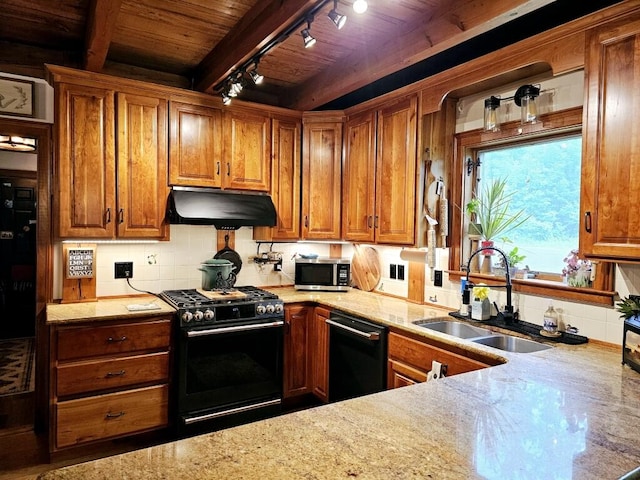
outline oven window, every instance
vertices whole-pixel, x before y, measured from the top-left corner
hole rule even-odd
[[[314,285],[329,286],[333,285],[333,278],[334,264],[297,264],[296,267],[295,283],[298,285]]]
[[[282,376],[282,326],[241,332],[215,334],[185,339],[184,394],[192,409],[210,408],[267,397],[277,396],[281,392]]]

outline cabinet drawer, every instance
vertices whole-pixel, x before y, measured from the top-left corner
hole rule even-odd
[[[57,370],[57,397],[62,397],[75,394],[93,392],[146,383],[161,383],[167,380],[169,375],[169,352],[160,352],[158,353],[119,358],[111,360],[97,360],[58,365]]]
[[[389,358],[399,360],[426,372],[430,371],[433,360],[447,366],[447,371],[446,375],[448,376],[488,367],[489,365],[474,359],[470,358],[405,337],[390,332],[388,342],[388,354]]]
[[[121,353],[168,348],[170,341],[171,323],[170,319],[149,322],[130,323],[106,326],[71,327],[58,330],[57,340],[57,360],[61,361]]]
[[[61,448],[96,440],[109,438],[148,430],[168,425],[168,385],[163,385],[81,399],[61,402],[56,405],[56,447]]]

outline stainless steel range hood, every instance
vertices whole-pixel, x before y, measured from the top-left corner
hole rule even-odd
[[[213,225],[218,229],[236,229],[243,226],[276,226],[276,211],[270,195],[259,193],[222,190],[194,187],[173,187],[170,196],[167,207],[167,218],[171,224]]]

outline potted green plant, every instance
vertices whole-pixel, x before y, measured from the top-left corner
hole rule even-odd
[[[621,313],[620,317],[626,319],[640,316],[640,300],[637,296],[633,295],[621,300],[620,302],[616,304],[616,309]]]
[[[506,188],[507,184],[506,179],[497,178],[485,185],[478,196],[477,194],[467,205],[467,210],[471,209],[475,214],[476,220],[481,226],[483,239],[486,241],[492,241],[499,235],[503,235],[520,226],[530,218],[523,209],[515,211],[511,211],[511,201],[516,192],[507,192]]]
[[[494,239],[520,226],[529,219],[529,215],[522,209],[515,211],[511,210],[511,201],[515,193],[506,191],[507,183],[506,179],[496,178],[486,184],[482,189],[466,206],[467,211],[475,215],[475,220],[480,226],[483,240],[481,246],[493,246]],[[481,269],[481,273],[491,273],[491,256],[494,250],[487,250],[482,253],[486,256]]]

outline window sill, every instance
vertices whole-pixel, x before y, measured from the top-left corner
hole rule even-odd
[[[533,279],[512,279],[513,292],[523,293],[578,302],[586,302],[600,305],[613,306],[617,293],[614,291],[606,291],[589,288],[572,287],[562,283],[553,281]],[[470,274],[469,277],[474,283],[484,283],[490,286],[495,285],[504,284],[505,280],[504,277],[491,275],[475,274]],[[459,281],[466,277],[466,272],[460,271],[448,271],[449,279],[453,281]]]

